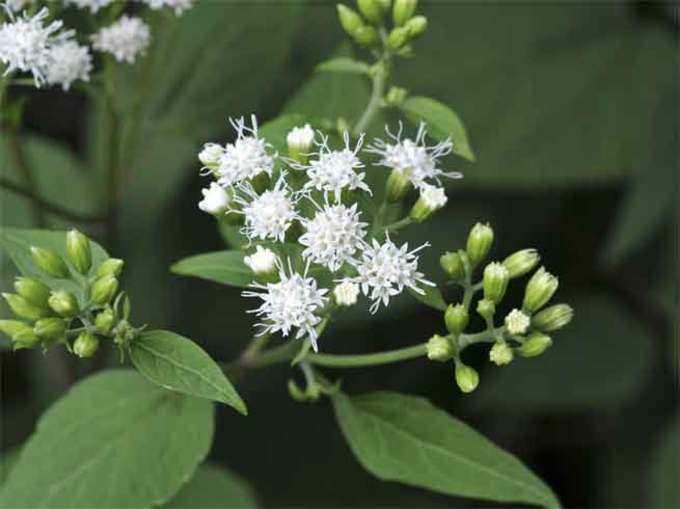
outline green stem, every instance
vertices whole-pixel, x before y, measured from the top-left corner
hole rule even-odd
[[[369,354],[351,355],[310,354],[304,359],[311,364],[328,367],[349,368],[353,368],[388,364],[420,357],[426,354],[426,343],[422,343],[417,345],[400,349]]]
[[[410,217],[407,217],[402,219],[384,227],[386,232],[393,232],[410,225],[414,222]]]
[[[115,242],[117,224],[119,191],[121,183],[120,180],[121,175],[120,154],[121,149],[120,120],[117,111],[115,100],[115,81],[114,66],[112,62],[107,61],[105,65],[105,79],[104,88],[105,102],[109,125],[108,179],[107,216],[107,223],[106,227],[109,245],[113,246]]]
[[[372,89],[371,96],[363,113],[359,120],[353,128],[353,134],[357,137],[361,135],[367,128],[379,110],[385,93],[385,88],[388,75],[386,63],[381,60],[378,65],[376,72],[372,76]]]

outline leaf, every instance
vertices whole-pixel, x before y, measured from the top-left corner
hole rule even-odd
[[[659,445],[654,453],[650,471],[650,488],[651,500],[654,507],[680,507],[680,486],[677,481],[677,475],[680,470],[680,415],[676,415],[672,424],[663,435]]]
[[[244,415],[248,414],[246,406],[230,382],[219,367],[203,349],[189,339],[168,331],[157,330],[143,333],[130,344],[130,357],[137,370],[152,382],[162,387],[189,395],[221,402],[231,406]]]
[[[355,455],[364,468],[380,479],[396,481],[446,494],[505,502],[520,502],[559,508],[559,503],[550,489],[515,457],[497,447],[470,427],[433,406],[426,399],[389,392],[376,392],[354,398],[338,393],[333,398],[336,415],[341,428]]]
[[[336,57],[325,61],[317,65],[316,70],[320,72],[340,73],[359,74],[369,74],[370,66],[363,62],[347,57]]]
[[[422,285],[421,287],[425,293],[423,294],[416,292],[409,288],[409,292],[415,299],[432,308],[442,311],[446,311],[447,307],[447,304],[440,291],[436,286]]]
[[[219,509],[227,507],[240,508],[253,508],[257,507],[256,497],[247,482],[239,476],[222,467],[212,464],[207,464],[199,467],[194,476],[165,507],[169,509]]]
[[[208,401],[172,393],[151,384],[131,370],[113,370],[91,376],[77,384],[45,413],[38,423],[36,430],[23,447],[18,460],[0,491],[0,506],[15,508],[145,508],[166,502],[174,495],[208,453],[213,435],[213,407]]]
[[[192,256],[179,261],[172,265],[171,271],[176,274],[196,277],[212,281],[231,286],[242,287],[248,286],[253,280],[253,275],[251,270],[243,261],[244,254],[240,251],[220,251],[218,252],[208,253]]]
[[[439,140],[451,139],[453,143],[453,153],[471,161],[475,161],[475,156],[470,146],[466,129],[457,114],[447,106],[433,99],[422,97],[408,97],[401,107],[404,112],[413,123],[418,124],[422,121],[427,124],[429,134]]]

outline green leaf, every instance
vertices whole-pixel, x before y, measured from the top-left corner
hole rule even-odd
[[[651,500],[654,507],[680,507],[680,486],[677,481],[677,475],[680,470],[680,414],[675,416],[673,423],[663,435],[659,445],[654,454],[650,474],[650,488]]]
[[[208,401],[172,393],[147,382],[135,372],[128,370],[114,370],[94,375],[80,382],[50,408],[39,421],[36,430],[23,447],[18,460],[0,491],[0,506],[15,508],[145,508],[167,502],[191,475],[209,451],[213,434],[213,407]]]
[[[212,464],[207,464],[200,467],[192,478],[169,503],[163,507],[170,509],[221,509],[226,507],[237,508],[254,508],[258,505],[254,493],[246,481],[239,476],[222,467]]]
[[[320,72],[340,73],[359,74],[369,74],[370,66],[363,62],[347,57],[336,57],[325,61],[317,65],[316,70]]]
[[[171,271],[176,274],[201,278],[212,281],[231,286],[244,287],[248,286],[253,280],[253,275],[251,270],[243,261],[244,254],[240,251],[220,251],[218,252],[208,253],[192,256],[184,259],[172,265]]]
[[[457,114],[447,106],[433,99],[425,97],[408,97],[401,107],[405,114],[413,123],[418,124],[422,121],[427,124],[429,134],[440,140],[451,139],[453,143],[453,153],[471,161],[475,161],[475,156],[470,145],[466,129]]]
[[[352,398],[340,393],[332,397],[339,424],[355,455],[364,468],[380,479],[396,481],[446,494],[504,502],[521,502],[554,508],[560,505],[550,489],[515,457],[499,448],[467,425],[435,407],[425,399],[388,392],[378,392]]]
[[[425,293],[423,294],[416,292],[409,288],[409,293],[416,299],[424,304],[437,310],[446,311],[447,304],[442,295],[440,290],[436,286],[422,285],[421,287]]]
[[[168,331],[157,330],[143,333],[130,344],[130,356],[134,365],[141,374],[159,386],[193,396],[221,402],[231,406],[244,415],[247,414],[246,406],[230,382],[219,367],[203,349],[189,339]]]

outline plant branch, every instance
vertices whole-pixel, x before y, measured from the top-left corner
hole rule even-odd
[[[18,131],[14,128],[9,128],[7,138],[8,144],[8,148],[15,166],[18,171],[21,175],[27,187],[31,197],[33,214],[35,225],[42,228],[45,224],[45,218],[41,204],[37,194],[37,183],[32,169],[28,164],[21,142]]]

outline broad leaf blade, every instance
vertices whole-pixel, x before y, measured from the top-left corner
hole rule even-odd
[[[231,406],[243,414],[247,414],[246,406],[230,382],[219,367],[203,349],[189,339],[168,331],[157,330],[143,333],[130,344],[130,357],[137,370],[154,383],[162,387],[189,395],[224,403]]]
[[[251,270],[243,261],[244,254],[240,251],[233,251],[228,250],[197,255],[186,258],[172,265],[171,271],[176,274],[196,277],[212,281],[231,286],[242,287],[248,286],[253,280],[253,275]]]
[[[322,72],[358,74],[369,74],[370,66],[363,62],[347,57],[337,57],[325,61],[317,65],[316,70]]]
[[[409,288],[409,293],[416,299],[422,303],[432,308],[442,311],[446,311],[447,305],[440,291],[436,286],[422,285],[423,294],[417,292]]]
[[[81,382],[46,412],[39,422],[36,430],[22,449],[18,462],[10,473],[0,492],[0,506],[16,508],[144,508],[164,503],[174,495],[208,453],[213,435],[213,408],[208,401],[172,393],[150,384],[131,370],[104,371]]]
[[[175,509],[220,509],[228,507],[233,508],[253,508],[257,507],[256,497],[247,482],[239,476],[222,467],[215,465],[208,464],[200,467],[193,477],[165,507]]]
[[[516,458],[496,446],[465,424],[433,406],[425,399],[388,392],[377,392],[354,398],[338,393],[333,399],[336,414],[342,430],[359,462],[370,472],[381,479],[397,481],[450,495],[478,498],[503,502],[522,502],[549,507],[559,507],[559,503],[550,489]]]

